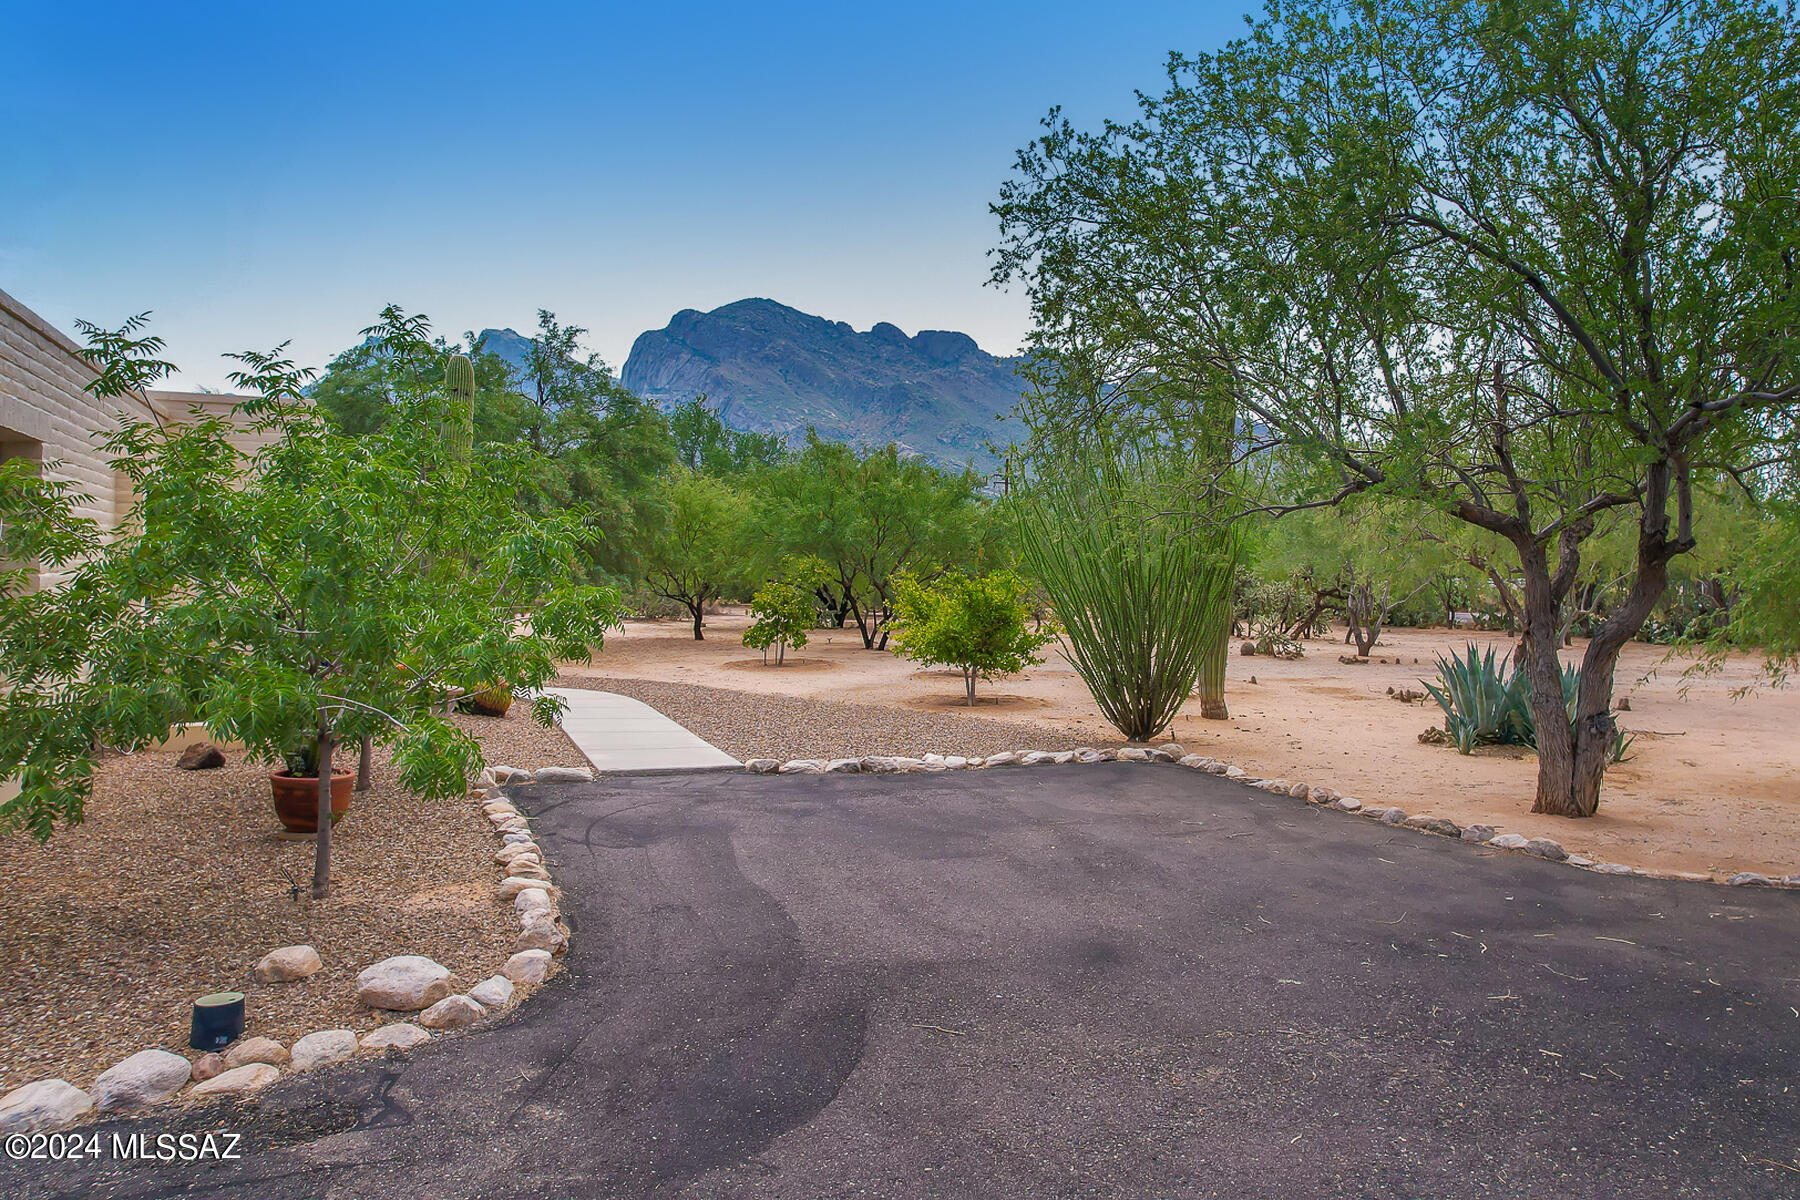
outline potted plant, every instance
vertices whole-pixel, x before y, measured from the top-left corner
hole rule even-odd
[[[309,834],[318,832],[318,812],[319,742],[311,738],[283,754],[285,770],[269,774],[276,814],[289,833]],[[331,823],[335,826],[348,810],[356,772],[334,768],[331,772]]]

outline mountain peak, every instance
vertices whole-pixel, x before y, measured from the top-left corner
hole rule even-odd
[[[1013,360],[985,354],[968,334],[926,329],[911,337],[885,320],[862,334],[844,322],[808,314],[766,298],[746,298],[704,313],[685,308],[662,329],[645,332],[635,341],[620,376],[624,386],[666,407],[705,392],[730,426],[792,437],[813,426],[822,437],[870,445],[892,443],[944,465],[993,464],[985,442],[1005,443],[1020,432],[1009,414],[1023,390]]]

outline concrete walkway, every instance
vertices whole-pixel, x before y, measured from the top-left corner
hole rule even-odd
[[[612,693],[578,688],[545,688],[546,693],[561,697],[568,703],[560,725],[597,772],[716,769],[742,766],[740,762],[640,701]]]

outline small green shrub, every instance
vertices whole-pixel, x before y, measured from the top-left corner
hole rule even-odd
[[[962,671],[968,705],[974,705],[976,680],[1019,672],[1027,665],[1041,662],[1034,652],[1054,639],[1053,635],[1030,630],[1031,610],[1024,602],[1025,586],[1016,576],[1004,572],[975,577],[952,573],[927,584],[905,572],[894,575],[894,653],[926,665],[948,664]]]
[[[784,662],[786,648],[802,649],[807,643],[809,631],[816,627],[818,618],[816,604],[812,597],[790,583],[776,581],[765,585],[754,593],[750,610],[755,619],[741,636],[745,647],[760,649],[767,664],[771,646],[776,649],[776,666]]]

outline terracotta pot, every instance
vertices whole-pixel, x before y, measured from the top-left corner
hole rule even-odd
[[[283,771],[269,775],[277,817],[290,833],[317,833],[318,781],[317,776],[293,776]],[[331,781],[331,809],[333,826],[339,822],[349,807],[356,772],[333,770]]]

